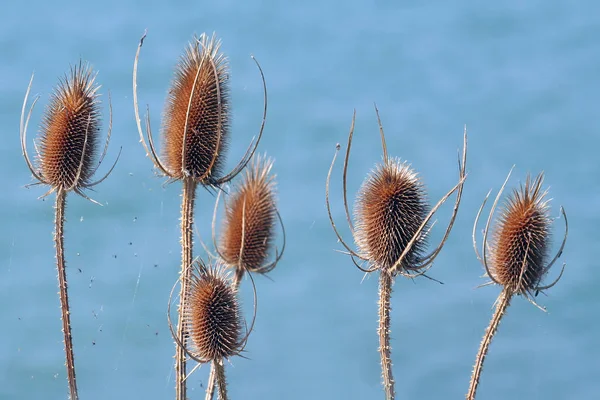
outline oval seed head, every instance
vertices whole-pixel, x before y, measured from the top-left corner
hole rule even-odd
[[[192,275],[188,288],[188,303],[185,316],[188,338],[191,342],[191,350],[195,357],[203,361],[220,360],[238,354],[242,345],[242,324],[237,296],[237,292],[232,285],[222,265],[206,266],[199,261]]]
[[[275,187],[274,176],[270,174],[273,163],[271,159],[255,156],[246,172],[244,179],[235,189],[231,196],[231,200],[226,206],[226,210],[220,248],[222,257],[227,264],[246,271],[262,273],[269,272],[269,267],[264,268],[268,256],[273,243],[274,231],[277,215],[275,199]]]
[[[550,223],[548,202],[545,198],[547,191],[542,192],[543,174],[539,174],[533,182],[528,174],[524,187],[523,184],[509,196],[503,208],[502,213],[494,227],[490,252],[490,270],[495,280],[511,291],[524,294],[536,288],[543,277],[550,239]]]
[[[92,73],[92,68],[87,64],[81,62],[70,70],[70,74],[61,80],[51,96],[50,102],[46,109],[41,125],[39,162],[41,175],[50,186],[69,190],[84,187],[88,184],[93,172],[92,164],[96,154],[101,121],[97,91],[100,87],[95,84],[95,77]]]
[[[177,179],[189,176],[204,184],[208,184],[221,174],[228,137],[229,111],[228,69],[226,57],[219,52],[220,42],[214,36],[210,39],[204,34],[189,45],[177,66],[168,97],[163,119],[163,137],[165,152],[165,163],[171,177]]]
[[[362,256],[380,269],[389,270],[398,260],[428,214],[428,206],[424,187],[420,179],[410,166],[396,158],[392,158],[380,165],[367,176],[360,189],[355,206],[355,241]],[[414,266],[422,253],[426,244],[425,239],[420,239],[415,242],[398,268],[402,270],[406,267]]]

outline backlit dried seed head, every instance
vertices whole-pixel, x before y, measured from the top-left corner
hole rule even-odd
[[[204,185],[219,177],[222,171],[224,154],[228,139],[229,113],[228,67],[226,57],[219,52],[220,42],[214,36],[210,39],[204,34],[189,45],[176,68],[174,78],[168,96],[163,119],[163,137],[166,168],[171,178],[180,179],[188,175]]]
[[[53,187],[68,190],[74,189],[78,190],[87,186],[94,171],[92,167],[96,154],[101,121],[97,91],[100,87],[94,83],[95,77],[90,66],[81,62],[70,70],[70,74],[61,80],[51,97],[50,103],[46,109],[41,126],[40,137],[39,172],[44,182]]]
[[[240,308],[237,297],[237,292],[231,284],[229,277],[222,265],[206,266],[200,262],[196,266],[188,286],[189,301],[185,311],[184,322],[188,333],[187,346],[193,356],[202,362],[221,359],[237,355],[243,346],[244,342],[242,335],[242,323],[240,313]]]
[[[262,273],[268,272],[274,264],[265,264],[273,244],[275,226],[277,215],[275,196],[275,176],[270,174],[273,163],[272,159],[255,156],[250,166],[246,169],[244,180],[236,187],[231,195],[231,199],[226,206],[226,211],[221,239],[220,250],[221,255],[227,264],[246,271]]]
[[[429,207],[427,203],[425,188],[417,174],[405,163],[396,158],[392,158],[380,165],[368,175],[359,192],[355,206],[355,216],[356,222],[355,241],[359,249],[359,254],[377,268],[394,273],[398,271],[389,271],[399,259],[408,244],[412,239],[427,216]],[[418,239],[411,248],[398,268],[402,271],[407,267],[415,266],[426,246],[425,235],[421,235],[422,239]]]
[[[525,294],[537,288],[544,275],[550,240],[550,220],[548,202],[545,198],[547,191],[542,191],[543,174],[539,174],[533,182],[528,174],[524,187],[523,184],[509,196],[503,208],[502,213],[493,230],[493,238],[490,248],[490,271],[496,281],[512,292]]]

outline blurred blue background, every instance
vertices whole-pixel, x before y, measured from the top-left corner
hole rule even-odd
[[[468,179],[454,231],[429,274],[445,285],[421,278],[413,281],[397,278],[392,299],[392,352],[398,399],[460,399],[466,392],[475,355],[499,291],[497,287],[474,288],[485,281],[471,246],[471,227],[479,205],[489,189],[498,189],[511,166],[517,164],[508,187],[514,187],[530,172],[545,171],[554,217],[564,205],[572,228],[562,260],[569,264],[560,283],[537,300],[549,310],[545,314],[520,297],[513,302],[491,347],[479,390],[480,399],[595,399],[600,395],[599,270],[591,256],[599,244],[599,137],[600,4],[593,1],[418,2],[358,1],[255,2],[109,1],[99,2],[9,2],[0,17],[0,168],[2,172],[0,250],[0,323],[0,399],[65,399],[67,394],[52,234],[54,196],[38,201],[44,187],[23,188],[32,180],[20,153],[18,129],[21,103],[32,71],[36,73],[31,93],[42,95],[30,123],[30,139],[35,135],[50,92],[70,66],[83,57],[98,70],[107,129],[107,95],[110,90],[114,112],[113,138],[103,172],[122,146],[124,152],[112,175],[91,194],[103,208],[71,194],[67,205],[66,246],[77,374],[81,399],[162,399],[174,397],[173,344],[165,319],[169,292],[178,275],[180,183],[164,186],[138,142],[132,104],[132,64],[140,35],[148,28],[139,66],[139,95],[142,109],[148,103],[155,135],[160,132],[160,117],[175,63],[194,33],[217,31],[231,66],[232,139],[227,165],[234,166],[260,125],[262,98],[260,77],[250,55],[254,53],[265,71],[269,93],[268,121],[259,150],[275,158],[280,210],[289,236],[286,254],[269,279],[257,276],[258,316],[244,358],[234,358],[226,368],[232,399],[383,399],[377,345],[377,276],[365,278],[339,250],[325,210],[324,182],[337,142],[345,143],[354,107],[357,111],[356,132],[349,173],[349,196],[352,200],[364,177],[382,157],[373,102],[379,106],[390,153],[409,161],[426,183],[432,201],[437,201],[457,180],[456,159],[465,123],[469,133]],[[199,189],[195,219],[202,238],[209,239],[214,196]],[[344,227],[341,187],[341,163],[337,163],[332,184],[334,219]],[[204,366],[189,378],[190,398],[202,399],[209,368]],[[440,211],[432,242],[439,238],[452,210],[450,202]],[[245,315],[251,319],[252,289],[247,279],[241,286]],[[563,220],[555,221],[555,247],[562,237]],[[205,254],[198,244],[195,255]]]

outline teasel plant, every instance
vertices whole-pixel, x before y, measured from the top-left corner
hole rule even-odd
[[[400,160],[389,156],[383,129],[377,106],[375,106],[382,146],[383,160],[367,177],[360,188],[355,202],[354,215],[355,223],[351,220],[347,198],[347,179],[348,165],[354,130],[356,111],[353,115],[344,162],[342,179],[344,207],[347,223],[359,250],[354,250],[341,236],[332,216],[329,198],[329,188],[332,171],[340,148],[338,143],[326,180],[326,203],[330,222],[339,241],[357,268],[366,273],[379,272],[379,312],[378,333],[383,385],[386,399],[395,399],[395,383],[392,372],[390,337],[390,320],[392,284],[397,274],[409,278],[424,276],[442,249],[453,226],[460,204],[466,173],[467,140],[466,127],[464,132],[462,157],[458,158],[459,182],[444,195],[433,208],[429,207],[424,183],[410,165]],[[433,224],[429,222],[443,203],[456,191],[456,198],[452,214],[441,241],[431,253],[425,254],[428,235]]]
[[[254,292],[254,315],[249,329],[241,317],[241,308],[238,296],[238,290],[231,278],[231,272],[221,260],[214,260],[207,265],[199,257],[193,264],[185,286],[187,291],[186,295],[189,300],[185,306],[183,314],[184,337],[181,343],[170,319],[172,298],[175,284],[171,292],[167,314],[172,335],[174,339],[190,358],[197,362],[198,366],[210,362],[214,367],[214,374],[218,391],[218,399],[223,400],[228,400],[224,363],[234,356],[240,356],[244,350],[255,322],[257,297],[253,279],[250,274]]]
[[[232,269],[234,274],[233,283],[234,289],[238,289],[244,274],[249,273],[265,275],[273,270],[277,265],[284,253],[286,241],[285,228],[276,204],[275,175],[271,173],[273,165],[273,160],[265,156],[255,155],[243,174],[243,180],[235,185],[232,192],[223,198],[230,198],[229,202],[225,202],[225,216],[222,223],[222,234],[217,236],[216,229],[216,218],[221,191],[217,196],[213,213],[212,230],[213,244],[218,256],[211,256],[221,260],[227,267]],[[216,379],[216,364],[212,362],[206,392],[206,400],[213,399]],[[275,230],[277,221],[281,228],[283,239],[281,250],[275,249],[274,260],[267,261],[274,248]]]
[[[159,174],[168,178],[167,183],[182,181],[181,236],[182,260],[180,274],[180,300],[175,359],[176,400],[186,400],[186,352],[177,343],[184,343],[185,331],[183,321],[188,291],[186,286],[190,279],[193,256],[193,229],[195,196],[198,185],[210,190],[220,190],[221,186],[229,182],[243,170],[256,150],[264,129],[267,109],[267,90],[263,72],[258,62],[253,57],[262,78],[264,99],[263,117],[257,137],[253,139],[241,160],[231,172],[224,174],[225,154],[230,141],[230,131],[229,70],[227,58],[220,50],[221,43],[214,34],[210,37],[204,34],[190,42],[175,69],[174,77],[169,90],[163,115],[162,132],[163,158],[159,156],[152,136],[149,109],[146,114],[146,135],[143,131],[139,113],[137,90],[137,73],[140,51],[146,36],[145,32],[139,43],[134,62],[133,77],[133,95],[135,115],[140,141]]]
[[[55,209],[54,240],[55,244],[62,326],[64,340],[69,397],[73,400],[78,400],[78,394],[72,337],[64,243],[64,231],[66,200],[67,194],[71,191],[96,204],[101,204],[87,196],[83,191],[92,189],[108,177],[117,163],[120,153],[110,169],[103,177],[95,181],[93,179],[107,152],[112,130],[112,110],[109,96],[110,119],[106,139],[102,153],[98,156],[101,126],[101,114],[99,92],[100,86],[96,84],[96,74],[90,65],[80,60],[78,64],[70,68],[70,72],[61,79],[51,95],[49,104],[45,109],[38,138],[34,143],[36,164],[31,160],[27,148],[27,129],[34,107],[40,97],[36,97],[27,111],[28,100],[33,81],[33,74],[30,80],[23,103],[20,121],[20,135],[22,154],[33,177],[37,182],[29,185],[45,185],[51,187],[40,199],[56,192]]]
[[[499,218],[492,223],[495,210],[512,172],[512,168],[497,195],[491,208],[483,234],[483,241],[480,254],[477,243],[476,234],[478,222],[491,191],[486,196],[478,212],[474,223],[472,236],[475,253],[490,281],[480,286],[499,285],[502,289],[495,303],[496,308],[489,325],[485,332],[477,354],[466,399],[471,400],[475,398],[484,363],[488,350],[500,323],[514,295],[520,295],[544,312],[545,308],[539,306],[533,299],[540,293],[556,285],[562,276],[566,265],[564,263],[558,276],[551,284],[543,285],[542,281],[563,252],[568,234],[568,221],[564,208],[560,206],[560,212],[564,218],[565,232],[560,248],[551,261],[547,263],[551,242],[551,233],[552,219],[550,215],[549,199],[547,199],[548,190],[542,190],[544,176],[542,172],[533,180],[529,174],[524,182],[508,196],[504,204]],[[492,233],[489,243],[488,238],[491,229]]]

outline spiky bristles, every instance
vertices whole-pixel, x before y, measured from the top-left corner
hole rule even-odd
[[[356,221],[355,240],[362,257],[378,268],[394,274],[398,271],[389,271],[397,261],[425,219],[429,209],[424,186],[420,179],[410,166],[395,157],[381,164],[367,176],[360,189],[355,206],[354,212]],[[398,269],[414,266],[422,253],[426,244],[423,234],[423,238],[416,241],[400,265]]]
[[[188,175],[204,185],[221,174],[228,137],[229,117],[228,65],[226,57],[219,52],[220,43],[214,35],[210,39],[204,34],[189,45],[176,68],[167,99],[163,120],[163,138],[165,163],[171,178],[180,179]]]
[[[189,301],[185,309],[184,320],[186,334],[186,346],[194,358],[202,362],[206,362],[230,357],[239,353],[243,345],[241,313],[236,290],[232,285],[227,272],[222,264],[206,265],[199,261],[195,265],[188,287],[188,295]]]
[[[496,281],[512,292],[525,294],[537,287],[543,277],[550,240],[550,230],[551,220],[549,216],[548,200],[545,199],[547,192],[542,190],[543,174],[541,173],[532,181],[528,174],[524,187],[523,184],[509,196],[504,206],[500,217],[494,227],[493,238],[490,248],[490,271]]]
[[[70,69],[70,73],[61,80],[51,96],[50,102],[46,109],[41,125],[40,134],[39,170],[44,182],[55,188],[62,188],[66,190],[79,189],[87,185],[94,171],[92,165],[95,158],[101,122],[101,117],[97,92],[100,86],[95,84],[95,77],[90,66],[86,63],[81,62]]]
[[[273,163],[272,159],[255,156],[246,172],[244,179],[234,190],[231,195],[231,199],[227,205],[220,245],[220,253],[227,264],[246,271],[262,273],[269,272],[271,264],[265,264],[273,243],[274,231],[277,215],[275,196],[275,185],[274,176],[270,174]]]

